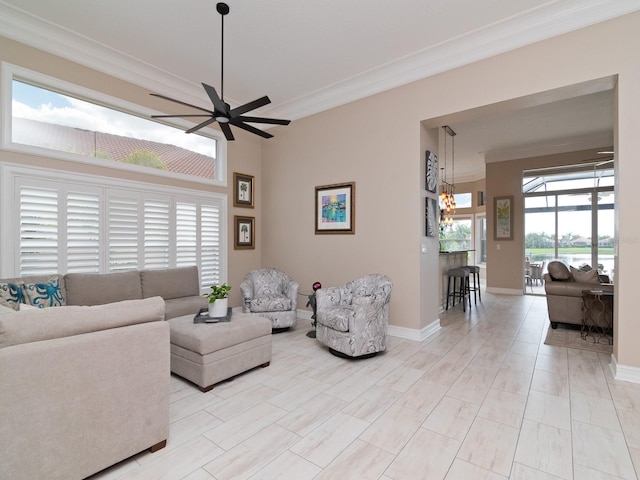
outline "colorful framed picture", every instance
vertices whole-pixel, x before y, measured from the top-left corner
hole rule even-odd
[[[435,193],[438,187],[438,160],[437,155],[430,151],[428,149],[425,154],[426,159],[425,172],[426,177],[425,182],[425,188],[427,191]]]
[[[234,216],[234,249],[240,250],[241,249],[255,249],[255,217]]]
[[[315,234],[355,234],[355,181],[346,183],[320,186],[315,187]]]
[[[494,240],[513,240],[513,196],[504,196],[502,197],[494,197]]]
[[[253,188],[254,180],[254,176],[234,172],[233,177],[233,185],[234,207],[254,208],[254,186]]]

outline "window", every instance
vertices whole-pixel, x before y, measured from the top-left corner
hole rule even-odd
[[[17,276],[54,273],[83,272],[101,273],[134,269],[147,269],[197,265],[201,276],[201,286],[204,290],[214,283],[223,283],[226,275],[226,237],[221,230],[226,224],[226,196],[164,187],[161,192],[151,186],[134,182],[117,181],[117,185],[99,177],[70,174],[3,164],[0,168],[3,205],[15,205],[0,212],[2,225],[11,225],[3,231],[0,255],[3,276]]]
[[[158,122],[150,118],[154,112],[74,85],[3,63],[3,98],[5,125],[2,148],[122,169],[144,171],[155,175],[177,177],[199,182],[225,184],[226,178],[224,142],[215,134],[185,134],[183,129]],[[189,123],[177,120],[176,123],[189,127]]]
[[[469,250],[473,249],[472,224],[472,218],[453,217],[453,225],[442,228],[440,235],[440,242],[442,249],[448,251],[465,250]]]

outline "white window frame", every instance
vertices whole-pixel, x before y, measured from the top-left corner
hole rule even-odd
[[[120,191],[132,197],[154,199],[171,196],[176,202],[210,205],[219,205],[220,214],[219,227],[219,252],[218,275],[220,283],[227,280],[227,259],[228,255],[227,234],[227,195],[210,192],[172,187],[84,174],[66,172],[31,166],[27,167],[0,161],[0,203],[3,207],[0,212],[0,274],[3,279],[18,276],[20,269],[20,209],[19,205],[20,185],[26,181],[39,187],[45,188],[49,185],[65,187],[70,185],[73,191],[101,192],[101,203],[107,202],[110,193]],[[108,228],[106,214],[100,217],[101,244],[106,245]],[[172,230],[170,243],[172,252],[169,266],[176,266],[176,249],[175,234]],[[109,271],[108,258],[104,253],[100,258],[100,273]],[[202,263],[199,255],[196,263],[202,276]],[[144,254],[139,250],[138,261],[144,263]],[[66,251],[59,251],[59,258],[66,260]],[[63,231],[65,226],[59,223],[58,230]],[[201,281],[203,292],[206,287]],[[51,273],[67,273],[61,271]]]
[[[2,107],[1,118],[2,116],[0,148],[9,151],[70,161],[119,170],[141,173],[206,184],[227,187],[227,141],[223,134],[212,130],[202,131],[195,134],[216,140],[216,179],[211,179],[161,170],[113,161],[107,161],[73,153],[16,143],[12,142],[12,80],[23,81],[112,109],[151,120],[151,116],[163,113],[135,104],[40,73],[29,70],[3,61],[0,65],[0,82],[1,90],[0,103]],[[176,128],[187,130],[194,124],[178,118],[169,121],[157,122]]]

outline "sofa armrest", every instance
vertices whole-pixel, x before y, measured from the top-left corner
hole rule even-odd
[[[316,298],[316,306],[317,310],[341,304],[340,303],[341,295],[340,287],[327,287],[319,289],[315,292]]]
[[[0,463],[0,478],[38,478],[59,479],[84,478],[161,442],[168,438],[170,377],[169,327],[166,322],[151,322],[72,336],[10,346],[0,349],[0,441],[3,451]]]

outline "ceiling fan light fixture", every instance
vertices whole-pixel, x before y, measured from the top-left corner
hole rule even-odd
[[[185,131],[185,133],[193,133],[217,121],[227,141],[235,140],[230,125],[237,127],[265,138],[270,138],[274,136],[249,124],[250,123],[259,123],[275,125],[288,125],[291,120],[286,120],[249,116],[243,115],[246,113],[271,103],[270,99],[265,96],[232,109],[229,104],[224,101],[224,17],[230,12],[227,4],[221,2],[216,5],[217,12],[221,15],[221,69],[220,96],[213,86],[202,84],[213,105],[213,110],[206,109],[158,94],[151,93],[151,95],[198,110],[204,113],[196,114],[154,115],[150,118],[205,117],[204,121]]]

